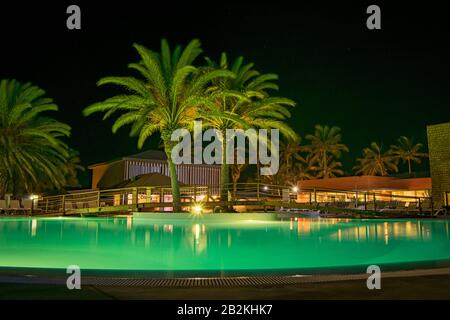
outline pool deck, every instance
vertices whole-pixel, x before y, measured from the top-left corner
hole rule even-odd
[[[322,299],[326,300],[343,299],[371,300],[376,299],[450,299],[450,275],[442,275],[438,276],[427,276],[400,278],[389,278],[382,281],[380,290],[368,290],[365,281],[354,280],[350,281],[299,284],[295,285],[221,288],[162,288],[107,286],[82,286],[81,290],[67,290],[64,286],[52,285],[8,284],[0,284],[0,299],[41,300],[52,299],[75,300],[125,300],[130,299],[137,300],[219,300],[223,299],[230,300],[281,300]]]
[[[430,269],[386,272],[382,274],[380,290],[368,290],[366,284],[367,274],[314,276],[304,278],[296,283],[273,283],[239,286],[235,285],[225,286],[158,286],[140,285],[139,282],[129,285],[116,285],[112,282],[101,284],[82,284],[82,290],[68,290],[64,282],[49,284],[36,282],[32,283],[9,283],[0,276],[0,300],[11,299],[68,299],[121,300],[128,299],[151,300],[218,300],[222,299],[237,300],[279,300],[326,299],[356,299],[360,300],[387,299],[450,299],[450,268]]]

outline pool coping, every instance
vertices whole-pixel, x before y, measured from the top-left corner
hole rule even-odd
[[[366,281],[370,274],[364,273],[356,274],[340,274],[318,275],[273,276],[252,276],[230,277],[185,277],[163,278],[141,277],[82,276],[81,281],[81,286],[108,286],[131,287],[172,288],[213,287],[250,287],[273,286],[296,285],[311,283],[320,283],[363,280]],[[44,284],[57,285],[66,285],[67,277],[33,274],[35,275],[15,274],[10,274],[4,275],[0,274],[0,283],[40,285]],[[402,278],[428,276],[435,276],[450,275],[450,267],[442,268],[420,269],[392,271],[382,272],[381,278]]]

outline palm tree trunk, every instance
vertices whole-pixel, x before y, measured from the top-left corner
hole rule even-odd
[[[290,174],[290,168],[289,161],[289,157],[287,157],[286,162],[286,173],[288,177]]]
[[[178,179],[176,170],[176,166],[173,162],[171,156],[172,147],[166,147],[167,163],[168,163],[169,173],[171,181],[172,196],[173,206],[173,212],[181,212],[181,197]]]
[[[226,137],[227,136],[223,135],[222,148],[222,153],[221,174],[221,202],[228,201],[229,176],[229,164],[227,164],[227,158],[226,154],[227,146]]]
[[[411,161],[412,160],[408,159],[408,163],[409,175],[411,175],[412,174]]]

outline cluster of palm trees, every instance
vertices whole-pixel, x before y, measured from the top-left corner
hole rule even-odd
[[[300,180],[317,179],[326,179],[344,175],[342,168],[342,162],[339,161],[343,152],[348,152],[348,147],[342,143],[342,137],[340,128],[336,126],[332,127],[320,125],[316,125],[314,133],[305,136],[307,143],[302,145],[300,137],[295,140],[289,140],[282,143],[280,147],[280,154],[281,164],[280,169],[277,175],[265,179],[267,183],[296,185],[296,182]],[[420,164],[423,158],[428,157],[427,153],[420,151],[424,146],[420,143],[416,143],[411,139],[404,136],[401,136],[395,145],[391,145],[389,149],[384,151],[381,145],[373,141],[369,147],[364,148],[362,152],[362,157],[356,159],[356,164],[353,168],[355,175],[370,175],[385,176],[399,171],[400,162],[406,165],[409,175],[412,175],[412,167],[413,163]]]
[[[415,143],[412,139],[402,136],[397,139],[397,145],[391,145],[388,150],[384,151],[382,146],[375,142],[372,142],[369,147],[363,149],[363,157],[357,159],[357,165],[353,168],[356,174],[385,176],[391,173],[397,173],[399,170],[399,162],[401,161],[407,165],[409,175],[412,175],[412,164],[415,163],[420,164],[423,158],[429,157],[427,153],[421,151],[423,145],[420,143]]]
[[[160,133],[167,159],[171,181],[174,211],[181,211],[180,192],[175,165],[171,157],[172,150],[177,143],[171,140],[172,131],[182,128],[191,130],[195,119],[201,119],[207,127],[218,129],[223,133],[228,129],[262,128],[267,129],[277,128],[287,138],[296,140],[296,134],[284,121],[290,117],[289,107],[295,106],[294,101],[283,97],[273,96],[269,92],[279,89],[275,82],[279,77],[274,74],[262,74],[254,68],[254,63],[245,63],[241,56],[231,63],[224,52],[218,62],[206,57],[204,63],[200,63],[198,58],[202,53],[200,41],[196,39],[192,40],[185,47],[177,46],[172,51],[167,41],[162,39],[160,52],[156,52],[137,44],[133,44],[141,59],[137,62],[127,65],[139,73],[137,77],[107,77],[99,80],[98,85],[112,84],[125,88],[125,93],[88,106],[83,112],[87,116],[97,112],[104,112],[104,119],[119,111],[120,115],[115,121],[112,128],[113,132],[126,125],[131,125],[130,135],[138,137],[138,147],[142,148],[146,140],[156,132]],[[221,171],[222,195],[225,196],[228,192],[230,170],[229,165],[222,161]],[[226,156],[227,140],[222,142],[222,157]]]
[[[193,39],[185,47],[177,46],[172,49],[164,38],[159,53],[138,44],[133,44],[139,56],[138,62],[128,64],[129,68],[137,72],[136,76],[113,76],[100,79],[97,86],[118,85],[124,89],[124,93],[90,105],[83,112],[85,116],[100,112],[104,113],[104,120],[118,112],[112,128],[113,133],[126,125],[130,126],[130,136],[136,136],[138,147],[142,148],[149,137],[156,133],[160,134],[163,147],[166,153],[171,180],[174,211],[181,211],[180,192],[176,169],[171,156],[172,150],[177,143],[170,139],[174,130],[182,128],[193,130],[194,120],[201,119],[205,127],[218,129],[224,138],[227,129],[244,129],[251,128],[278,129],[282,134],[283,141],[280,147],[280,171],[275,175],[262,177],[265,181],[276,184],[295,184],[299,180],[317,178],[327,179],[345,174],[340,161],[343,152],[348,152],[348,147],[342,143],[342,135],[339,126],[316,125],[314,133],[306,135],[304,145],[301,139],[285,121],[291,116],[289,109],[295,106],[295,102],[288,98],[272,95],[278,88],[277,75],[260,73],[252,63],[245,63],[241,56],[230,62],[225,52],[217,61],[207,57],[199,59],[203,52],[199,40]],[[29,83],[22,84],[14,80],[1,80],[0,88],[0,194],[11,193],[16,194],[52,190],[61,190],[68,186],[76,186],[78,182],[76,178],[77,172],[82,169],[77,152],[69,147],[64,141],[70,136],[71,127],[42,114],[59,110],[57,106],[40,88]],[[365,150],[354,168],[355,174],[374,175],[387,175],[398,170],[399,160],[408,165],[408,172],[412,173],[412,163],[419,163],[427,154],[420,151],[422,145],[402,136],[395,145],[385,152],[375,141]],[[225,138],[222,142],[223,163],[221,169],[222,197],[227,195],[231,177],[235,186],[247,164],[226,165],[227,142]]]
[[[341,168],[343,163],[339,161],[343,152],[348,152],[348,147],[342,143],[342,139],[341,128],[334,126],[320,125],[316,125],[314,133],[305,136],[307,143],[302,145],[300,136],[295,139],[286,140],[281,143],[280,148],[280,169],[277,175],[264,178],[265,182],[276,184],[285,184],[296,185],[298,180],[317,179],[324,179],[331,178],[345,174]]]
[[[27,193],[62,189],[69,186],[77,186],[78,182],[76,178],[77,171],[81,169],[77,152],[69,147],[64,141],[70,134],[71,128],[67,125],[42,114],[57,111],[58,107],[51,99],[45,96],[45,91],[40,88],[29,83],[22,84],[15,80],[5,80],[0,80],[0,196],[8,193],[16,195]]]

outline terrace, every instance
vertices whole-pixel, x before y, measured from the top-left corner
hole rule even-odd
[[[384,192],[339,190],[304,186],[300,189],[295,187],[271,185],[259,183],[239,183],[233,191],[232,185],[228,186],[231,191],[227,200],[220,200],[220,186],[184,186],[180,188],[182,199],[182,210],[186,212],[205,213],[220,212],[222,207],[237,212],[275,211],[286,214],[306,213],[315,211],[319,211],[322,215],[368,214],[372,213],[410,216],[435,215],[435,210],[431,198],[424,196],[411,196],[388,194]],[[138,212],[172,212],[172,196],[171,187],[167,186],[140,186],[82,192],[76,192],[58,195],[39,197],[33,207],[28,203],[29,208],[25,210],[8,211],[4,209],[5,213],[22,213],[64,215],[97,215]]]

